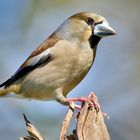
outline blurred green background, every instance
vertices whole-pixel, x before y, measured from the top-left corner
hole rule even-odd
[[[86,96],[91,91],[96,92],[102,107],[102,111],[107,113],[110,117],[110,119],[105,118],[112,140],[140,140],[140,62],[140,15],[140,1],[138,0],[81,0],[24,0],[0,0],[0,82],[7,80],[18,68],[33,50],[43,41],[68,17],[75,13],[83,11],[89,11],[98,13],[106,17],[111,25],[117,31],[117,35],[112,37],[102,39],[98,46],[96,59],[94,65],[86,77],[67,97]],[[66,114],[67,108],[53,101],[51,102],[28,100],[9,99],[1,98],[0,101],[0,140],[16,140],[20,136],[25,136],[25,124],[22,116],[22,112],[26,114],[28,118],[40,131],[48,140],[57,140],[59,132],[60,124]],[[74,121],[71,129],[75,127]]]

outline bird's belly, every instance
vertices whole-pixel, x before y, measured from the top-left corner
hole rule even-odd
[[[22,95],[30,98],[45,99],[53,99],[55,98],[54,91],[58,88],[62,88],[63,90],[63,94],[65,95],[72,89],[83,79],[90,68],[92,64],[93,56],[83,54],[83,56],[78,58],[77,56],[69,56],[61,58],[51,62],[46,65],[39,68],[38,68],[30,73],[26,77],[23,81],[22,84],[22,88],[23,90]]]
[[[88,71],[89,70],[84,71],[83,73],[79,74],[77,74],[77,77],[71,80],[71,81],[64,85],[63,90],[63,95],[66,96],[74,87],[78,85],[83,78],[84,78]]]

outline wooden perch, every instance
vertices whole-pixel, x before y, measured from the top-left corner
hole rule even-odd
[[[98,108],[99,106],[98,110],[95,108],[90,109],[88,103],[85,103],[81,111],[80,112],[80,113],[77,125],[77,135],[79,140],[108,140],[110,139],[109,136],[107,129],[104,122],[104,118],[102,112],[101,112],[97,97],[96,98],[95,94],[92,94],[93,100],[95,104],[95,106],[96,104]]]
[[[65,138],[66,134],[66,133],[68,129],[70,122],[74,113],[74,104],[73,101],[70,105],[70,106],[66,115],[61,125],[60,136],[59,135],[59,140],[66,140],[66,136]]]
[[[69,126],[71,119],[75,117],[73,117],[74,111],[74,107],[73,103],[71,104],[65,117],[63,121],[61,126],[59,140],[110,140],[109,134],[105,124],[104,122],[104,118],[99,105],[98,100],[95,94],[91,94],[93,101],[96,107],[94,108],[89,106],[89,103],[85,102],[83,104],[82,108],[78,114],[77,118],[76,127],[70,135],[67,135],[67,130]],[[22,138],[19,139],[21,140],[44,140],[43,138],[37,130],[27,119],[25,115],[24,116],[26,122],[27,130],[29,134],[29,136]]]

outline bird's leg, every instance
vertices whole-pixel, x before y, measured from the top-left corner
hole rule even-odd
[[[68,99],[62,95],[63,96],[57,96],[56,101],[57,101],[62,104],[67,106],[71,106],[69,105],[74,101],[68,101]],[[74,103],[74,108],[81,109],[81,106]]]
[[[72,102],[74,101],[70,101],[65,97],[64,97],[62,93],[62,89],[60,88],[55,91],[56,95],[56,101],[57,101],[62,104],[68,106],[70,106],[71,102]],[[81,109],[81,106],[74,103],[74,107],[78,109]]]
[[[56,101],[57,101],[62,104],[65,105],[70,106],[70,103],[73,102],[79,102],[83,103],[84,102],[88,102],[89,103],[89,107],[94,107],[97,111],[98,112],[100,107],[99,106],[96,102],[95,104],[94,98],[96,97],[93,97],[93,94],[91,94],[87,97],[83,97],[69,98],[64,97],[62,93],[62,89],[60,88],[55,91],[56,93]],[[74,107],[78,109],[79,109],[83,108],[79,105],[74,104]]]
[[[63,96],[57,96],[56,100],[60,103],[64,105],[65,105],[69,106],[71,102],[82,102],[80,103],[85,102],[89,102],[90,105],[88,106],[91,107],[97,108],[97,106],[94,102],[92,98],[92,100],[88,97],[81,97],[71,98],[67,98],[62,95]],[[82,108],[81,105],[74,104],[74,107],[78,109],[81,109]]]
[[[69,98],[68,97],[67,102],[73,102],[71,101],[75,102],[79,102],[83,103],[84,102],[88,102],[89,104],[89,109],[91,107],[92,108],[93,107],[98,111],[99,110],[93,99],[94,98],[84,97],[77,97],[75,98]],[[81,109],[82,107],[78,105],[79,106],[75,108]],[[98,109],[96,109],[96,108],[97,108]]]

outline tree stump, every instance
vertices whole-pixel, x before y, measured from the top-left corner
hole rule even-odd
[[[76,127],[70,135],[67,135],[67,130],[69,126],[71,119],[73,119],[74,109],[74,104],[72,103],[69,108],[67,113],[63,121],[61,126],[59,140],[110,140],[109,134],[105,124],[104,122],[104,118],[99,105],[98,100],[95,94],[91,94],[93,99],[94,105],[95,103],[95,108],[91,107],[90,107],[88,102],[84,102],[82,106],[82,108],[78,114],[76,123]],[[38,131],[27,119],[25,115],[24,114],[24,118],[26,122],[27,130],[29,134],[29,136],[19,138],[21,139],[19,140],[45,140]]]

